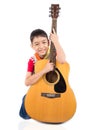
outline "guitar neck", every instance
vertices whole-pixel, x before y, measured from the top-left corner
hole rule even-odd
[[[51,32],[53,32],[52,29],[53,31],[53,27],[54,29],[57,34],[57,20],[58,19],[54,18],[53,17],[52,22]]]
[[[50,57],[50,62],[54,63],[55,66],[56,62],[56,49],[53,43],[54,42],[51,42],[50,49],[50,55],[49,59]],[[53,28],[57,34],[57,20],[58,19],[54,18],[53,17],[52,22],[51,32],[53,32]]]

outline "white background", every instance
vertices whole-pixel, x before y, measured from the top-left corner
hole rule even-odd
[[[11,130],[11,129],[16,130],[26,130],[31,129],[33,130],[40,129],[69,130],[86,129],[87,127],[86,123],[87,119],[87,83],[87,57],[86,59],[87,51],[87,46],[86,48],[87,40],[87,13],[86,15],[87,9],[86,0],[30,0],[16,0],[2,0],[0,3],[0,127],[4,130],[6,129]],[[49,18],[49,9],[50,5],[56,3],[60,4],[61,9],[60,11],[60,15],[58,18],[58,24],[57,31],[59,38],[61,44],[66,54],[66,58],[70,65],[69,82],[75,94],[77,102],[77,109],[75,114],[72,119],[63,124],[59,125],[51,125],[38,122],[32,119],[25,121],[19,117],[19,111],[23,95],[27,92],[28,88],[24,85],[24,81],[27,68],[27,64],[28,58],[32,55],[33,51],[30,47],[30,43],[29,38],[30,33],[33,29],[40,28],[44,29],[49,35],[51,28],[51,18]]]

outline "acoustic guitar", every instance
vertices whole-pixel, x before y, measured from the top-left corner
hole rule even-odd
[[[53,43],[51,43],[50,50],[50,54],[49,59],[50,57],[50,62],[53,62],[55,65],[54,70],[47,73],[40,78],[34,85],[30,86],[25,98],[25,108],[28,115],[32,118],[39,121],[49,123],[62,123],[72,118],[76,110],[76,99],[74,93],[69,84],[68,79],[69,72],[70,68],[69,64],[66,62],[62,64],[57,61],[56,60],[56,51]],[[52,29],[54,28],[57,32],[57,20],[59,12],[60,6],[59,8],[59,4],[51,4],[51,9],[52,25]],[[35,63],[35,73],[36,73],[42,70],[48,61],[47,59],[42,59],[44,60],[40,60]]]

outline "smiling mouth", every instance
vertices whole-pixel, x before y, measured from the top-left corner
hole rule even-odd
[[[45,50],[39,50],[40,53],[45,53]]]

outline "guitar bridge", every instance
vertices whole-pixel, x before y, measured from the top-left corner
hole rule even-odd
[[[62,95],[60,93],[56,94],[52,93],[41,93],[41,96],[49,98],[58,98]]]

